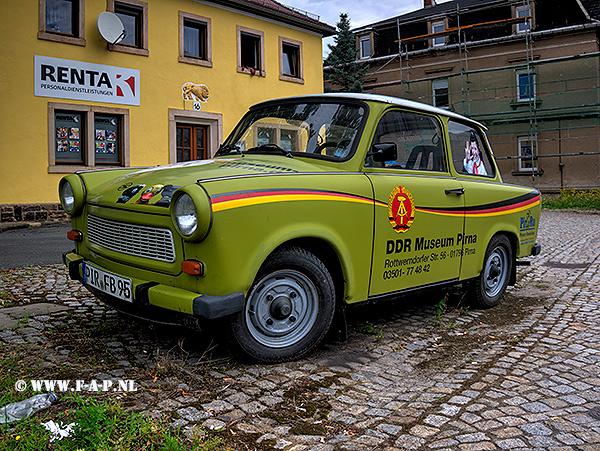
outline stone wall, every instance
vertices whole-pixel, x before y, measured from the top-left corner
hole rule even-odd
[[[29,222],[67,222],[68,216],[59,203],[55,204],[20,204],[0,205],[0,223]]]

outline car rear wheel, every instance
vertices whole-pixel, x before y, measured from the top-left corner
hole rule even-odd
[[[254,360],[265,362],[277,362],[299,358],[315,348],[324,337],[330,326],[335,312],[335,290],[333,281],[329,272],[323,263],[315,255],[300,248],[284,248],[273,254],[261,269],[248,295],[244,309],[234,317],[231,323],[232,334],[236,344],[242,352]]]
[[[513,254],[512,247],[508,238],[503,235],[496,235],[490,241],[487,248],[481,273],[475,280],[473,290],[474,300],[480,307],[489,308],[498,304],[503,296],[508,285],[513,263]]]

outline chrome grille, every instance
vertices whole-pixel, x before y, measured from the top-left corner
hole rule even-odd
[[[87,221],[87,228],[88,238],[90,242],[110,250],[132,255],[170,263],[175,261],[175,253],[173,237],[169,229],[140,225],[107,219],[88,214]]]

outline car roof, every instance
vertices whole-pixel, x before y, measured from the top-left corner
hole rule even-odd
[[[259,103],[252,107],[258,107],[269,104],[273,102],[297,100],[313,100],[326,99],[331,100],[336,99],[355,100],[377,102],[385,103],[411,109],[418,110],[438,115],[456,119],[476,125],[484,130],[488,130],[486,126],[474,120],[451,111],[440,108],[427,104],[404,99],[395,97],[374,94],[356,93],[323,93],[315,94],[305,95],[275,99]]]

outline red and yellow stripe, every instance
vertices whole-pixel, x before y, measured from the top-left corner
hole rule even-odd
[[[262,204],[280,202],[303,201],[336,201],[356,203],[374,205],[374,200],[367,198],[345,193],[315,190],[267,190],[263,191],[249,191],[233,193],[212,197],[211,200],[213,212],[223,211],[231,209]]]
[[[449,210],[438,208],[416,207],[416,211],[438,215],[455,217],[460,216],[475,218],[476,217],[489,217],[505,215],[523,211],[539,205],[541,201],[540,194],[536,196],[522,200],[522,197],[514,199],[514,202],[508,201],[482,205]]]

